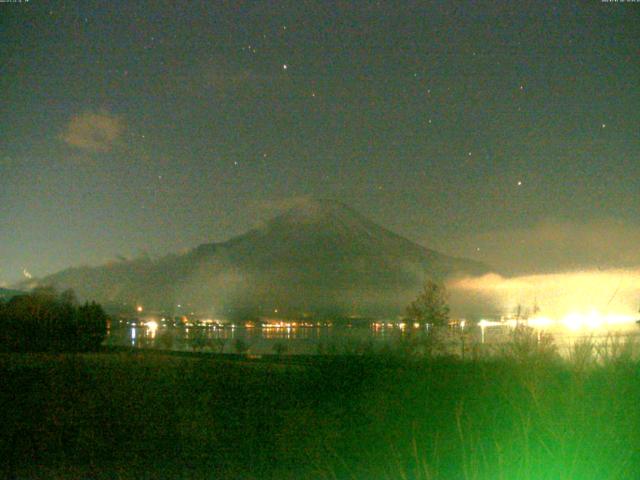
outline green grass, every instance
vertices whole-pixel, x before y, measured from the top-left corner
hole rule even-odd
[[[351,356],[321,357],[302,365],[225,360],[206,356],[159,355],[146,352],[86,354],[0,354],[1,402],[0,460],[3,475],[21,478],[98,478],[387,479],[629,479],[640,470],[640,365],[622,354],[610,355],[602,361],[565,362],[550,352],[521,347],[491,359],[464,362],[453,358],[401,360],[392,356]]]

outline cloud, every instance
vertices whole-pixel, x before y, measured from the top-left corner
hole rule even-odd
[[[577,270],[588,268],[598,269],[640,266],[640,225],[631,224],[618,219],[609,218],[584,222],[564,221],[553,219],[545,219],[527,228],[495,230],[467,236],[452,241],[447,251],[456,255],[469,256],[485,262],[500,271],[507,273],[526,273]]]
[[[538,315],[554,318],[561,318],[574,312],[588,313],[596,311],[602,314],[620,314],[635,318],[640,296],[640,269],[612,269],[608,270],[591,270],[517,276],[508,278],[493,273],[478,277],[470,277],[454,280],[447,285],[451,293],[451,305],[464,313],[471,312],[487,315],[503,315],[514,313],[520,307],[524,315],[533,313],[534,304],[539,310]]]
[[[120,118],[105,112],[96,113],[90,112],[86,112],[72,117],[70,121],[61,137],[66,144],[81,150],[98,153],[99,152],[109,152],[118,142],[124,131],[125,127],[123,122]]]

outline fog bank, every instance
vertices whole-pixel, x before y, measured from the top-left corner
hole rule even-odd
[[[609,270],[593,270],[505,277],[495,274],[489,274],[477,277],[467,277],[451,281],[447,286],[451,296],[450,301],[453,314],[466,316],[513,315],[519,310],[523,316],[535,315],[558,319],[574,314],[588,314],[595,311],[602,315],[612,315],[637,316],[640,303],[640,269],[613,269]]]

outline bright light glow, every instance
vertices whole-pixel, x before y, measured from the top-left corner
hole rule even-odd
[[[576,313],[569,313],[563,320],[563,324],[571,330],[579,330],[582,326],[582,318],[580,314]]]
[[[158,324],[156,321],[152,320],[151,321],[147,321],[145,324],[145,326],[151,330],[157,330],[158,326]]]
[[[554,322],[550,318],[546,317],[532,317],[534,318],[529,318],[526,322],[528,326],[536,328],[542,328],[542,329],[550,327]]]
[[[588,313],[573,312],[565,316],[562,321],[565,326],[571,330],[590,329],[595,329],[628,323],[634,323],[637,317],[630,315],[606,314],[600,314],[597,310],[593,310]]]
[[[136,311],[138,312],[142,312],[143,311],[143,307],[139,305],[136,307]]]
[[[486,319],[482,319],[478,322],[478,326],[482,328],[498,326],[502,325],[502,322],[488,320]]]
[[[594,311],[591,311],[585,318],[585,323],[587,327],[592,328],[598,328],[602,326],[602,325],[606,320],[604,317],[600,316],[598,312]]]
[[[638,309],[640,298],[640,270],[613,269],[604,271],[580,271],[561,273],[533,275],[506,278],[496,274],[488,274],[483,276],[462,278],[448,283],[447,287],[451,295],[450,304],[455,315],[456,309],[480,313],[492,311],[505,316],[505,322],[512,327],[516,325],[515,319],[526,325],[542,328],[564,326],[573,330],[584,328],[596,329],[619,324],[628,324],[638,319]],[[479,326],[490,326],[480,321]]]
[[[514,328],[518,326],[521,322],[518,320],[513,319],[509,319],[504,322],[504,323],[511,328]]]
[[[152,336],[150,337],[155,339],[158,326],[157,322],[153,320],[149,321],[147,321],[144,325],[147,327],[149,335]]]

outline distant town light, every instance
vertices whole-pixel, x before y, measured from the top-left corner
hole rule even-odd
[[[142,312],[143,311],[143,307],[139,305],[136,307],[136,311],[138,312]]]
[[[542,328],[546,328],[551,326],[554,322],[550,318],[546,317],[535,317],[533,318],[529,318],[527,321],[527,325],[531,327]]]
[[[155,338],[155,335],[158,327],[158,323],[156,321],[152,320],[151,321],[147,321],[144,325],[147,327],[152,338]]]

